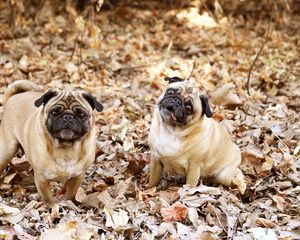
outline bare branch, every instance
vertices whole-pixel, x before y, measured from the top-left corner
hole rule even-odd
[[[270,21],[268,26],[266,35],[263,43],[260,49],[250,67],[250,69],[248,74],[247,83],[247,92],[250,97],[250,77],[254,66],[263,49],[265,45],[268,40],[268,38],[271,26],[272,21],[272,17],[271,15]]]
[[[195,60],[194,59],[191,71],[187,79],[188,81],[190,79],[197,64],[197,61]]]

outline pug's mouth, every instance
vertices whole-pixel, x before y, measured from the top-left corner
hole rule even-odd
[[[165,122],[170,125],[179,125],[181,126],[186,124],[186,115],[182,107],[182,106],[181,102],[179,105],[179,102],[174,104],[167,101],[167,102],[163,100],[158,106],[161,117],[163,120]]]
[[[166,108],[161,105],[159,105],[159,108],[161,115],[166,116],[164,115],[170,116],[168,117],[174,121],[174,122],[178,121],[177,116],[176,118],[174,111],[173,113],[173,109],[169,108]]]
[[[74,131],[71,129],[63,129],[58,133],[58,137],[60,140],[69,141],[74,140],[76,139],[76,135]]]
[[[52,137],[53,137],[58,140],[62,143],[62,142],[67,143],[71,143],[81,139],[82,135],[77,132],[73,129],[69,128],[66,127],[66,128],[57,129],[56,131],[52,131],[51,133]]]

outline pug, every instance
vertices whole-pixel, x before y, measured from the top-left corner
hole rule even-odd
[[[3,101],[4,109],[0,129],[0,174],[2,173],[17,151],[20,146],[24,150],[26,158],[34,170],[34,180],[38,191],[45,202],[53,202],[53,197],[51,193],[50,181],[58,181],[66,183],[66,195],[68,199],[74,200],[77,191],[83,180],[86,171],[93,162],[95,158],[96,138],[96,134],[94,110],[99,112],[103,110],[102,104],[95,99],[92,95],[84,91],[78,90],[67,90],[51,89],[45,92],[41,92],[41,88],[30,81],[24,80],[20,80],[14,82],[8,86],[3,96]]]
[[[169,78],[165,78],[169,83],[163,94],[159,97],[157,105],[155,108],[148,139],[151,153],[149,184],[154,187],[159,183],[163,170],[167,170],[186,177],[186,183],[195,188],[200,178],[204,178],[208,177],[218,184],[222,184],[226,186],[236,185],[241,193],[244,194],[246,187],[243,174],[238,167],[241,162],[241,152],[237,145],[233,143],[225,129],[217,122],[212,118],[213,114],[209,105],[207,97],[198,91],[191,82],[177,77]]]

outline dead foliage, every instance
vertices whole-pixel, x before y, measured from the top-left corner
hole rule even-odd
[[[42,84],[45,88],[70,85],[86,89],[96,95],[104,104],[104,111],[97,115],[98,139],[97,143],[99,150],[95,162],[86,175],[84,183],[77,193],[76,204],[63,199],[50,208],[41,201],[33,182],[33,172],[21,153],[15,157],[1,180],[0,215],[0,235],[10,239],[16,236],[21,239],[153,239],[299,239],[300,187],[300,162],[299,67],[299,16],[290,14],[285,22],[279,27],[275,24],[270,31],[269,39],[253,70],[249,97],[246,91],[246,81],[250,65],[263,39],[268,20],[223,17],[216,22],[208,13],[199,14],[198,8],[192,6],[180,9],[136,8],[124,6],[99,11],[87,10],[81,15],[65,11],[66,3],[58,1],[48,1],[37,11],[34,5],[26,5],[20,1],[1,1],[0,44],[0,80],[2,93],[7,84],[17,79],[27,79]],[[147,189],[150,158],[147,137],[151,116],[156,99],[166,84],[162,79],[166,76],[188,77],[196,60],[191,80],[208,94],[215,113],[214,118],[223,123],[243,152],[242,169],[247,179],[248,189],[243,197],[237,190],[221,186],[201,185],[193,189],[183,186],[178,176],[166,175],[158,188]],[[62,184],[53,183],[57,198],[61,198]],[[17,8],[10,12],[7,2]],[[8,21],[12,13],[14,18]]]

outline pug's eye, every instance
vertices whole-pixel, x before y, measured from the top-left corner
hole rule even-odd
[[[86,118],[87,115],[84,113],[82,112],[77,115],[81,118],[81,119]]]
[[[75,110],[76,115],[81,119],[85,119],[88,115],[88,114],[80,109],[76,109],[78,110]]]
[[[185,108],[188,114],[192,113],[193,109],[191,105],[190,104],[186,104]]]
[[[176,92],[174,90],[170,89],[167,91],[168,96],[169,95],[172,95]]]
[[[58,115],[58,111],[57,110],[53,110],[49,113],[53,116],[54,116]]]
[[[56,109],[52,109],[50,112],[50,115],[54,117],[57,117],[55,116],[59,115],[59,113],[60,113],[62,109],[58,108],[54,108]]]

